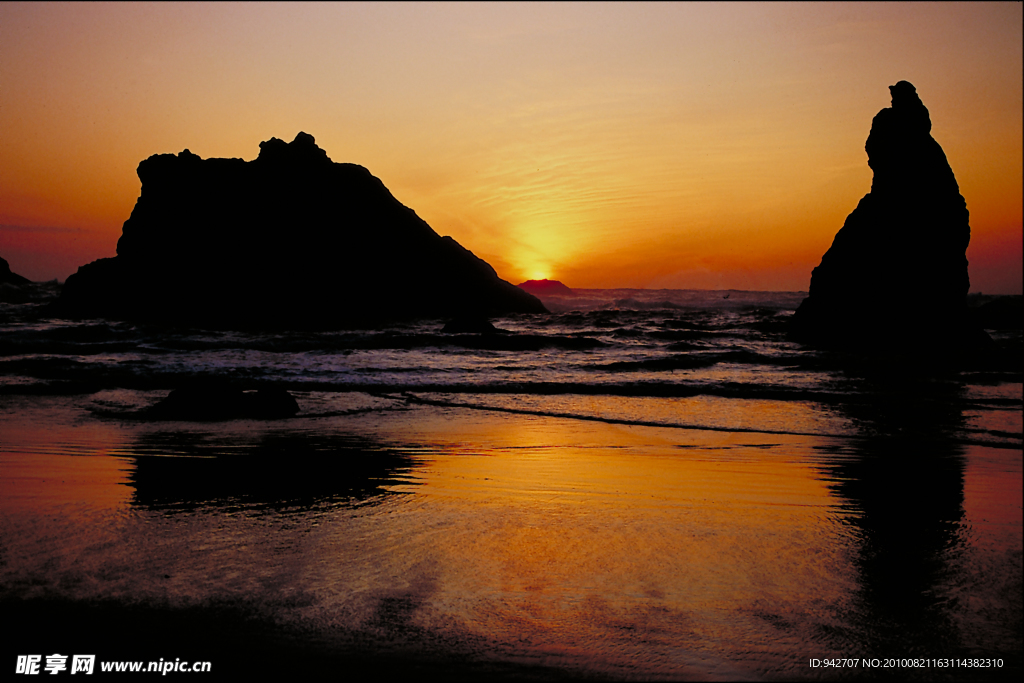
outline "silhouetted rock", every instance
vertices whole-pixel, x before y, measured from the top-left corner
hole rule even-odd
[[[143,190],[117,244],[117,256],[87,264],[67,279],[56,310],[68,316],[96,316],[225,327],[296,327],[337,328],[405,318],[503,315],[514,312],[546,312],[540,301],[497,277],[493,268],[448,237],[440,237],[410,209],[398,202],[381,182],[362,166],[332,162],[309,134],[299,133],[291,144],[275,138],[260,144],[261,152],[256,160],[201,158],[189,152],[151,156],[137,167]]]
[[[493,334],[505,331],[497,328],[488,320],[484,318],[459,318],[450,321],[443,326],[442,333],[460,333],[483,334]]]
[[[286,390],[270,388],[246,391],[220,383],[211,382],[176,389],[149,410],[147,416],[152,419],[194,421],[218,421],[236,419],[276,419],[292,417],[300,410],[294,398]]]
[[[1017,296],[1000,296],[981,304],[971,310],[972,316],[983,329],[1004,330],[1019,330],[1024,329],[1024,298]]]
[[[0,257],[0,283],[17,285],[30,283],[31,281],[22,276],[12,272],[7,261]]]
[[[931,124],[928,112],[910,83],[902,81],[891,87],[892,105],[876,114],[865,147],[874,176],[871,190],[851,213],[818,267],[813,270],[808,297],[801,303],[793,319],[794,337],[801,341],[862,351],[911,352],[932,355],[965,352],[991,342],[971,320],[965,303],[969,285],[966,251],[970,237],[969,214],[953,173],[939,144],[930,135]]]
[[[570,295],[574,292],[560,281],[554,280],[543,279],[541,280],[529,280],[519,284],[518,287],[536,296],[547,296]]]

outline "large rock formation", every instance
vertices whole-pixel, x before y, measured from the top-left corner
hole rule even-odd
[[[0,284],[10,284],[17,285],[26,284],[30,282],[27,278],[12,272],[7,261],[0,257]]]
[[[378,178],[359,165],[332,162],[309,134],[299,133],[291,144],[275,138],[262,143],[256,160],[206,158],[190,153],[155,155],[139,163],[142,192],[117,244],[117,256],[87,264],[67,279],[57,309],[65,315],[97,316],[226,327],[342,327],[417,317],[483,316],[546,311],[539,300],[497,277],[493,268],[448,237],[441,237],[411,210],[396,200]]]
[[[962,351],[983,343],[988,337],[970,322],[966,301],[969,285],[966,251],[970,237],[969,214],[953,173],[939,144],[932,137],[929,113],[910,83],[902,81],[891,87],[892,105],[876,114],[865,147],[874,176],[871,189],[848,218],[812,275],[808,297],[802,302],[793,319],[794,338],[827,346],[873,351]]]

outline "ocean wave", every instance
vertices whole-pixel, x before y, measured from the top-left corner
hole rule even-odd
[[[402,393],[491,396],[499,402],[569,403],[569,397],[608,397],[656,411],[660,398],[666,404],[698,396],[737,402],[768,401],[791,407],[803,403],[823,412],[871,413],[872,403],[884,403],[897,413],[905,405],[943,406],[938,416],[981,413],[992,419],[964,418],[957,438],[1014,442],[1017,424],[995,414],[1021,408],[1021,332],[1009,330],[992,335],[1002,354],[968,371],[946,368],[907,368],[804,347],[788,340],[784,330],[798,294],[622,291],[584,294],[589,306],[547,315],[515,315],[494,320],[498,333],[443,333],[444,320],[421,320],[370,330],[252,332],[177,328],[103,320],[70,321],[47,318],[36,304],[3,304],[7,324],[0,323],[0,395],[80,395],[121,389],[165,392],[203,378],[216,378],[245,389],[272,387],[307,393],[396,395]],[[357,408],[330,405],[309,413],[324,416],[354,415]],[[634,408],[623,407],[613,418],[644,421]],[[98,407],[104,416],[123,418],[129,413],[115,406]]]

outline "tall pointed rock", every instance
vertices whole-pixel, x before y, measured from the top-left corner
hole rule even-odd
[[[869,351],[916,351],[944,353],[963,351],[984,343],[987,336],[970,322],[965,299],[970,287],[966,251],[970,238],[969,214],[953,173],[940,145],[932,137],[930,115],[911,83],[902,81],[891,87],[892,107],[881,110],[874,118],[865,147],[874,176],[870,192],[864,196],[835,237],[832,245],[812,273],[809,294],[793,316],[794,338],[819,345]]]

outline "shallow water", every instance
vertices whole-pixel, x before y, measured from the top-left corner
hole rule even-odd
[[[356,646],[426,658],[457,654],[475,660],[541,665],[565,672],[622,678],[714,680],[833,677],[807,665],[810,657],[996,657],[1019,670],[1021,583],[1021,457],[1012,449],[892,440],[883,445],[854,439],[661,428],[423,405],[332,417],[213,424],[151,423],[96,417],[79,397],[7,397],[1,418],[3,597],[111,600],[183,609],[236,600],[261,619],[306,633],[340,651]],[[935,678],[936,670],[902,671],[910,677]]]

